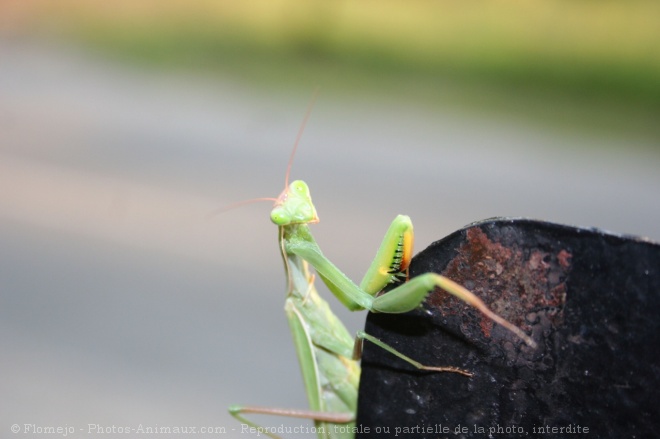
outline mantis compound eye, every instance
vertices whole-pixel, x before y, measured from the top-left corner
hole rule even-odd
[[[286,225],[291,223],[291,217],[288,212],[280,207],[277,207],[272,210],[271,215],[271,221],[277,225],[281,226]]]
[[[309,189],[306,183],[301,180],[298,180],[291,183],[291,190],[293,191],[297,194],[303,196],[309,196]]]

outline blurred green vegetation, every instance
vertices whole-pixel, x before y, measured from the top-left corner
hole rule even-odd
[[[300,89],[307,93],[318,84],[325,93],[362,93],[415,100],[430,105],[447,105],[504,117],[525,118],[534,122],[609,133],[615,131],[660,141],[660,1],[635,1],[549,0],[545,2],[417,0],[400,1],[296,0],[260,0],[238,1],[204,0],[118,0],[111,2],[95,0],[19,0],[3,2],[4,27],[14,33],[72,38],[120,57],[161,66],[219,72],[259,86]]]

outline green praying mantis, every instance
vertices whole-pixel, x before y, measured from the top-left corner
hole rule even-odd
[[[288,184],[292,161],[309,114],[308,110],[291,153],[285,179],[285,188],[277,198],[261,199],[275,201],[269,218],[278,228],[279,245],[287,277],[287,293],[284,307],[293,338],[309,403],[309,410],[294,410],[234,405],[229,408],[230,413],[253,432],[277,438],[274,429],[260,426],[246,418],[245,414],[267,414],[312,419],[315,423],[314,429],[319,439],[352,439],[357,429],[355,424],[360,374],[359,360],[365,339],[421,370],[458,373],[470,378],[471,372],[456,367],[423,365],[376,338],[362,331],[353,338],[340,320],[333,313],[328,304],[318,293],[315,287],[315,277],[310,266],[339,301],[351,311],[366,310],[383,313],[404,313],[419,307],[431,291],[438,288],[461,299],[517,336],[530,346],[535,347],[535,342],[521,330],[493,312],[476,296],[465,288],[449,279],[435,273],[427,273],[408,280],[407,273],[413,250],[413,227],[409,216],[398,215],[390,225],[374,259],[358,286],[325,257],[311,234],[309,225],[320,221],[307,184],[299,179]],[[397,285],[385,294],[378,294],[391,284]]]

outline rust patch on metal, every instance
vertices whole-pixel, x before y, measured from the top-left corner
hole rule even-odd
[[[558,254],[558,260],[561,266],[565,268],[569,268],[570,266],[570,258],[572,258],[572,254],[565,250],[561,250]]]
[[[523,249],[515,245],[508,245],[492,241],[478,226],[467,230],[466,239],[446,268],[441,274],[463,285],[479,297],[496,313],[524,330],[528,330],[543,313],[554,324],[559,324],[563,319],[563,306],[566,300],[566,281],[571,268],[571,254],[566,248],[552,254],[539,246]],[[440,310],[446,315],[462,315],[462,326],[470,326],[469,321],[476,312],[459,300],[448,294],[438,290],[429,296],[427,304]],[[484,336],[490,338],[494,322],[478,313],[480,319],[478,324]],[[508,241],[515,242],[515,238]]]

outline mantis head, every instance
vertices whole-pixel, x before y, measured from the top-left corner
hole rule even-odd
[[[312,201],[308,185],[303,180],[296,180],[291,183],[280,195],[275,202],[275,206],[271,212],[271,218],[272,222],[279,226],[284,226],[294,224],[318,223],[319,219]]]

